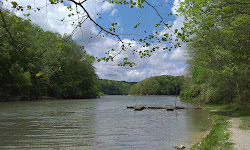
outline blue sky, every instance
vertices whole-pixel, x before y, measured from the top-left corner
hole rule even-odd
[[[138,55],[133,55],[130,49],[115,57],[114,62],[94,62],[96,72],[101,79],[108,79],[124,81],[140,81],[151,76],[164,75],[185,75],[186,62],[187,58],[185,52],[186,44],[182,42],[182,47],[167,51],[159,50],[154,52],[151,57],[141,59]],[[160,19],[153,8],[144,3],[144,9],[135,8],[131,9],[129,5],[121,5],[111,4],[102,0],[88,0],[84,5],[96,22],[107,29],[111,27],[111,23],[115,22],[118,23],[116,30],[116,34],[124,34],[120,36],[123,41],[127,43],[133,43],[131,49],[141,50],[145,50],[139,40],[141,36],[145,36],[144,30],[147,30],[147,35],[157,31],[160,33],[159,38],[165,33],[171,34],[171,30],[166,30],[161,26],[155,29],[155,24],[159,23]],[[120,49],[120,44],[115,37],[111,36],[99,37],[105,35],[103,32],[98,36],[100,29],[87,19],[83,24],[82,27],[77,29],[72,38],[79,44],[84,46],[88,53],[97,57],[104,56],[106,51],[113,49],[117,50],[110,55],[115,55]],[[63,4],[59,4],[47,7],[38,12],[28,11],[31,13],[30,18],[34,24],[41,26],[45,30],[53,31],[63,34],[69,34],[74,30],[74,26],[71,25],[72,21],[62,22],[59,20],[63,18],[66,20],[79,19],[76,15],[72,17],[67,17],[70,12],[66,7],[71,5],[74,10],[75,6],[69,1],[65,1]],[[169,16],[170,13],[176,13],[175,9],[178,8],[178,0],[148,0],[149,3],[154,6],[164,19],[165,23],[173,25],[172,30],[181,28],[184,19],[181,15],[175,21],[176,15]],[[45,6],[50,1],[42,0],[29,0],[31,1],[15,0],[23,6],[32,5],[32,8]],[[120,67],[116,65],[126,57],[131,61],[135,62],[137,65],[131,68],[129,67]],[[171,46],[168,42],[163,43],[153,43],[151,47],[156,46],[162,47]],[[23,13],[27,13],[27,11],[22,12],[14,11],[18,16],[22,17]],[[8,2],[4,2],[3,7],[10,8],[11,6]],[[140,26],[135,29],[134,26],[140,22]],[[99,13],[102,19],[98,19],[99,15],[95,15]],[[125,34],[138,34],[136,35],[123,35]]]
[[[97,19],[97,22],[104,25],[106,27],[110,27],[111,22],[117,22],[120,24],[117,29],[118,29],[118,31],[122,29],[126,30],[125,33],[135,33],[141,35],[143,35],[145,30],[146,30],[148,35],[150,33],[154,30],[159,31],[159,32],[163,30],[163,26],[161,26],[157,28],[155,28],[155,24],[159,23],[161,19],[160,18],[156,13],[154,9],[146,4],[143,4],[144,8],[143,9],[137,8],[130,8],[130,5],[116,5],[112,8],[111,12],[102,13],[101,15],[102,19]],[[167,2],[172,4],[163,4],[166,0],[158,0],[157,4],[155,1],[149,0],[149,1],[153,6],[153,4],[157,5],[161,4],[163,5],[160,7],[155,7],[165,18],[167,13],[168,14],[172,13],[171,9],[173,5],[172,5],[174,1],[170,0]],[[172,15],[166,17],[170,20],[165,19],[166,23],[172,24],[175,22],[171,19],[173,19],[177,18],[174,15],[170,16]],[[124,38],[133,39],[138,40],[141,38],[137,36],[127,36],[125,35],[120,37]],[[139,27],[135,29],[134,26],[139,23],[140,23]],[[113,15],[109,15],[114,11]]]

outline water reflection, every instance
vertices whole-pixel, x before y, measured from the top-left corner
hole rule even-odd
[[[52,149],[56,148],[65,149],[94,149],[98,150],[137,149],[148,149],[152,150],[165,149],[172,149],[179,144],[189,145],[199,140],[200,136],[195,136],[200,132],[204,132],[208,127],[209,122],[207,113],[200,110],[181,110],[177,112],[171,112],[164,110],[154,110],[134,111],[125,107],[129,105],[134,105],[134,97],[124,96],[108,96],[100,99],[90,100],[75,100],[53,101],[28,102],[6,103],[0,103],[0,149],[12,149],[16,148],[25,149]],[[153,106],[162,106],[170,104],[174,104],[174,97],[162,96],[137,97],[137,103]],[[177,102],[181,105],[186,105],[179,102]]]

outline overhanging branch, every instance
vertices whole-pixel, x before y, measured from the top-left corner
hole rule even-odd
[[[107,33],[117,37],[119,41],[123,44],[123,42],[121,38],[120,38],[118,34],[113,33],[107,30],[100,25],[91,17],[89,13],[82,4],[84,3],[80,2],[76,2],[75,0],[69,0],[72,2],[76,5],[81,7],[83,9],[87,16],[90,20],[92,22],[97,26],[103,31]]]
[[[85,0],[81,2],[77,2],[74,0],[68,0],[72,2],[77,6],[80,6],[86,14],[87,18],[89,18],[91,22],[93,22],[96,26],[100,28],[100,30],[105,32],[118,38],[118,41],[122,43],[121,47],[122,49],[114,56],[113,57],[113,58],[119,54],[124,50],[125,50],[125,45],[124,43],[118,34],[113,33],[109,31],[104,28],[99,24],[91,17],[89,13],[85,8],[83,5],[84,1],[85,2],[87,1]]]

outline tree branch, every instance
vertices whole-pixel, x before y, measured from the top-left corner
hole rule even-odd
[[[119,54],[124,50],[125,50],[125,45],[124,43],[118,34],[113,33],[107,30],[100,25],[91,17],[89,13],[82,4],[87,1],[85,0],[82,2],[77,2],[74,0],[68,0],[72,2],[77,6],[80,6],[84,11],[86,14],[87,18],[89,18],[91,22],[92,22],[103,31],[118,38],[118,42],[119,41],[122,43],[121,48],[121,49],[116,55],[111,58],[113,58]]]
[[[165,24],[164,19],[159,13],[157,9],[152,5],[145,0],[144,2],[148,5],[154,9],[157,14],[161,19],[164,24]]]
[[[85,12],[87,16],[90,20],[91,21],[103,31],[105,31],[105,32],[117,37],[119,41],[123,44],[123,42],[121,38],[120,39],[119,35],[116,34],[109,31],[105,29],[100,25],[93,19],[85,8],[82,4],[82,2],[79,2],[79,3],[74,0],[69,0],[72,2],[76,5],[80,6],[84,11]]]
[[[157,14],[161,19],[161,20],[164,24],[165,26],[166,24],[163,17],[162,17],[158,11],[155,7],[145,0],[144,2],[148,5],[154,9]],[[173,32],[169,27],[168,25],[167,28],[172,32]]]
[[[13,44],[15,43],[14,40],[14,39],[11,33],[8,29],[4,16],[2,12],[2,10],[0,10],[1,17],[4,24],[4,27],[6,31],[9,35],[11,39]]]

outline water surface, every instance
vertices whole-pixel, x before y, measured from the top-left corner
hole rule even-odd
[[[174,146],[182,144],[186,146],[189,146],[199,141],[204,133],[209,127],[211,123],[208,113],[202,110],[196,110],[192,109],[180,110],[172,112],[164,110],[151,110],[135,111],[125,107],[135,104],[135,96],[106,96],[99,99],[67,100],[40,101],[30,102],[14,102],[0,103],[0,149],[38,149],[83,150],[141,150],[175,150]],[[175,96],[136,96],[136,104],[144,104],[150,106],[157,106],[174,105]],[[178,105],[186,106],[187,104],[178,101]]]

